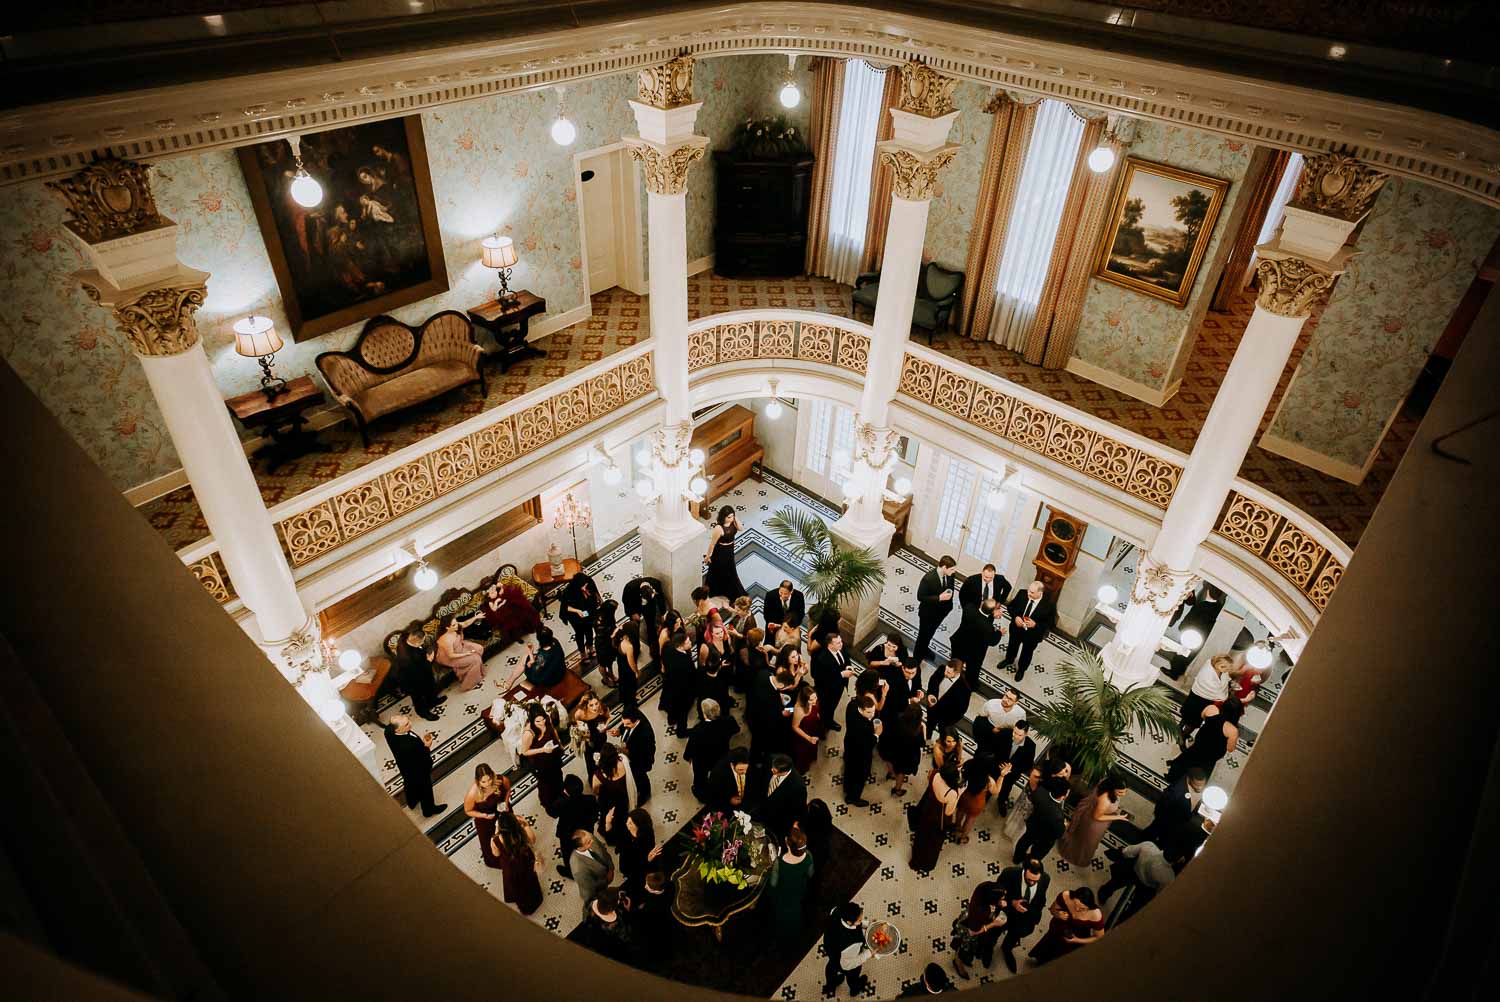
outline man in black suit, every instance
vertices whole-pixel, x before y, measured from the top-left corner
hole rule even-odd
[[[1042,860],[1048,855],[1065,829],[1065,822],[1062,806],[1069,789],[1069,782],[1059,776],[1044,781],[1032,795],[1032,812],[1028,819],[1023,833],[1016,843],[1012,861],[1018,863],[1027,858]]]
[[[438,694],[432,667],[435,651],[427,650],[422,632],[413,630],[405,635],[398,644],[396,664],[397,681],[403,691],[412,699],[414,711],[421,717],[428,720],[437,720],[438,716],[432,709],[446,700],[446,696]]]
[[[942,668],[934,670],[926,688],[927,722],[929,740],[941,729],[954,726],[966,716],[971,691],[963,673],[963,663],[957,659],[950,659]]]
[[[862,796],[873,762],[873,756],[882,725],[875,717],[877,701],[873,696],[866,694],[851,701],[846,713],[847,726],[842,745],[844,801],[849,805],[866,808],[869,804]]]
[[[925,701],[918,663],[913,661],[886,666],[882,671],[887,684],[886,697],[878,716],[883,725],[880,752],[890,761],[899,756],[891,743],[898,740],[897,735],[899,718],[911,703]]]
[[[702,720],[687,733],[687,743],[682,756],[692,764],[694,777],[692,788],[693,794],[701,800],[705,799],[706,785],[710,772],[729,752],[731,739],[739,730],[739,725],[732,717],[724,713],[715,699],[703,700],[701,707]]]
[[[1169,852],[1178,846],[1183,831],[1192,820],[1201,802],[1202,794],[1207,785],[1208,775],[1202,768],[1193,767],[1159,795],[1152,820],[1142,833],[1146,840],[1155,842]]]
[[[1010,590],[1010,584],[1004,576],[998,574],[993,564],[986,564],[979,575],[972,575],[965,579],[959,591],[959,606],[964,609],[981,605],[983,601],[993,599],[1002,605]]]
[[[964,674],[970,689],[977,689],[980,681],[980,670],[988,650],[999,643],[1004,633],[1005,627],[999,616],[999,605],[995,599],[988,599],[978,605],[962,608],[960,627],[952,634],[951,645],[953,656],[963,662]]]
[[[1056,604],[1046,596],[1042,581],[1033,581],[1024,592],[1018,592],[1007,606],[1011,619],[1011,637],[1000,668],[1008,668],[1019,659],[1015,674],[1016,680],[1020,681],[1031,664],[1034,651],[1051,630],[1056,620]]]
[[[844,652],[842,635],[835,630],[826,635],[819,650],[812,655],[811,673],[820,709],[820,716],[829,731],[841,730],[841,726],[836,720],[837,709],[845,691],[847,681],[854,673]]]
[[[613,730],[612,734],[619,736],[637,791],[636,807],[644,806],[651,798],[652,793],[649,773],[654,764],[656,752],[656,738],[651,724],[644,716],[637,705],[622,710],[621,725]]]
[[[563,796],[554,804],[557,820],[556,835],[559,845],[566,847],[570,844],[573,832],[580,830],[592,832],[598,820],[598,799],[586,792],[581,777],[570,773],[563,779]],[[564,877],[572,878],[571,864],[572,852],[564,852],[562,856],[563,862],[556,867],[557,872]]]
[[[775,625],[784,624],[789,627],[799,627],[805,618],[805,598],[802,592],[796,589],[790,580],[783,580],[776,590],[766,596],[763,605],[763,612],[766,625],[765,630],[768,639],[775,636]]]
[[[660,626],[668,607],[664,587],[660,579],[652,577],[640,577],[632,580],[626,584],[621,594],[621,607],[627,617],[641,616],[641,638],[647,648],[651,650],[653,660],[660,658],[659,640]]]
[[[953,594],[952,581],[956,567],[956,560],[951,556],[944,555],[940,559],[937,567],[927,572],[920,581],[917,594],[919,629],[912,657],[920,664],[930,653],[930,642],[942,622],[953,608]]]
[[[745,748],[732,748],[726,757],[711,770],[707,778],[704,802],[711,810],[729,812],[746,809],[750,755]]]
[[[823,990],[824,996],[833,996],[844,979],[848,980],[851,996],[857,996],[863,993],[869,983],[859,969],[870,954],[864,944],[866,932],[862,923],[863,911],[859,904],[851,901],[834,908],[825,922],[822,942],[827,958]]]
[[[1023,719],[1012,726],[995,732],[994,739],[989,746],[997,764],[1010,763],[1011,769],[1002,781],[997,800],[999,814],[1004,817],[1008,812],[1008,799],[1010,791],[1017,781],[1025,782],[1034,764],[1036,751],[1034,739],[1029,735],[1029,722]]]
[[[778,840],[783,840],[794,823],[802,818],[806,811],[807,791],[805,780],[796,770],[790,756],[778,754],[771,760],[771,772],[765,797],[753,814],[753,818],[764,825]]]
[[[694,703],[694,690],[696,682],[695,665],[692,651],[693,641],[687,632],[679,629],[670,638],[668,648],[663,651],[662,686],[660,698],[660,706],[675,734],[680,738],[686,735],[688,714]]]
[[[1034,931],[1048,906],[1048,891],[1050,880],[1037,859],[1027,859],[1025,864],[1004,869],[999,876],[999,882],[1006,892],[1008,899],[1005,933],[1000,945],[1002,955],[1008,969],[1014,974],[1017,969],[1013,950],[1019,942]]]
[[[747,699],[746,721],[751,733],[750,754],[757,764],[762,764],[769,756],[786,750],[789,746],[792,711],[789,698],[783,696],[794,687],[794,678],[788,670],[780,669],[774,675],[761,673],[754,677]]]
[[[432,777],[433,762],[431,752],[433,735],[429,733],[420,737],[412,731],[410,718],[404,715],[395,715],[384,727],[385,738],[403,781],[405,799],[408,807],[421,805],[424,817],[433,817],[446,810],[447,804],[435,804]]]

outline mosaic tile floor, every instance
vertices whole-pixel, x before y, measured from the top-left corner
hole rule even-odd
[[[893,921],[903,933],[904,943],[897,956],[864,967],[872,982],[867,997],[892,998],[914,981],[930,960],[953,973],[948,928],[975,885],[1008,865],[1013,842],[1003,834],[1003,820],[990,810],[976,823],[970,844],[946,844],[938,867],[929,875],[916,874],[908,866],[910,843],[902,806],[917,800],[921,787],[912,783],[904,799],[892,796],[889,783],[874,783],[867,792],[869,808],[851,808],[841,802],[838,735],[833,735],[808,776],[809,797],[823,797],[835,811],[835,824],[879,859],[879,867],[856,896],[869,915]],[[501,680],[514,668],[521,649],[513,646],[490,660],[487,681],[473,693],[450,692],[437,723],[417,722],[436,733],[437,800],[450,808],[444,816],[429,820],[413,809],[406,813],[456,865],[499,900],[502,890],[499,873],[485,867],[461,803],[476,764],[484,761],[502,773],[514,765],[502,744],[493,743],[474,754],[471,739],[483,726],[475,715],[498,695]],[[744,482],[725,498],[739,509],[746,529],[737,550],[742,578],[756,598],[783,576],[798,577],[797,567],[761,527],[769,516],[788,504],[829,518],[836,514],[823,502],[770,473],[764,483]],[[700,807],[690,791],[691,769],[681,758],[682,741],[669,733],[657,706],[658,681],[654,676],[642,688],[642,705],[658,736],[658,760],[652,772],[653,796],[648,805],[661,839],[675,832]],[[539,852],[547,859],[541,875],[545,901],[529,919],[563,937],[578,923],[581,905],[576,888],[553,871],[560,854],[551,823],[536,801],[534,779],[512,771],[514,808],[537,828]],[[920,555],[904,550],[890,558],[882,602],[882,629],[915,635],[913,604],[917,581],[928,566]],[[1161,788],[1165,759],[1176,750],[1142,735],[1131,735],[1124,749],[1132,781],[1123,806],[1144,823],[1153,808],[1144,794]],[[589,567],[606,594],[615,596],[641,569],[639,543],[633,536],[597,557]],[[1032,705],[1052,695],[1056,664],[1074,648],[1067,638],[1055,637],[1039,649],[1032,669],[1019,687],[1023,704]],[[825,959],[815,946],[782,985],[776,995],[788,1000],[820,998]],[[1086,869],[1071,866],[1053,854],[1045,861],[1054,891],[1085,885],[1097,889],[1107,877],[1102,849]],[[1242,746],[1215,773],[1214,782],[1229,791],[1249,749]],[[374,638],[405,621],[399,608],[361,629],[359,637]],[[965,987],[1011,977],[997,956],[994,970],[977,967]],[[1002,680],[991,667],[984,670],[982,691],[971,698],[970,717]],[[478,577],[496,559],[490,556],[441,583],[444,588]],[[933,643],[935,655],[946,656],[948,629],[958,621],[952,615]],[[386,761],[381,776],[388,790],[400,789],[393,763]],[[383,760],[387,750],[376,723],[366,726]],[[1025,949],[1041,936],[1045,922],[1016,952],[1025,973]],[[734,936],[755,935],[754,927],[731,927],[725,941],[732,947]],[[410,709],[404,701],[386,703],[381,718]],[[570,755],[564,770],[582,775],[582,766]],[[1105,845],[1122,843],[1113,831]],[[876,762],[876,779],[885,774]]]

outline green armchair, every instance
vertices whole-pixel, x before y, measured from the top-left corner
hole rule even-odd
[[[950,270],[930,261],[920,270],[916,299],[913,310],[912,325],[927,331],[930,345],[936,331],[946,326],[959,297],[965,277],[962,272]],[[880,271],[860,274],[856,279],[852,300],[852,313],[857,316],[860,306],[866,307],[873,318],[879,293]]]

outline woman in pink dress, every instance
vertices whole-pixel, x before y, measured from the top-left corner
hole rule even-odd
[[[475,689],[483,682],[484,674],[483,645],[463,639],[458,616],[449,616],[444,621],[445,632],[438,638],[436,658],[437,662],[452,669],[457,677],[461,688],[465,691]]]
[[[798,772],[806,777],[818,758],[819,744],[824,734],[824,727],[816,694],[811,686],[805,684],[798,687],[792,722],[793,736],[791,754]]]
[[[1126,787],[1124,781],[1116,777],[1108,777],[1099,783],[1094,794],[1083,799],[1077,806],[1066,830],[1057,845],[1059,855],[1070,864],[1087,868],[1111,822],[1129,819],[1129,814],[1119,808],[1119,801]]]

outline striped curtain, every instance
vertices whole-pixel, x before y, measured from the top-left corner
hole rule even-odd
[[[829,222],[836,146],[845,67],[844,60],[818,56],[813,63],[814,82],[810,108],[810,139],[816,160],[811,183],[805,269],[808,275],[828,274],[832,267]]]
[[[995,94],[983,109],[994,118],[976,202],[974,223],[965,268],[965,280],[957,314],[957,331],[975,340],[987,340],[996,298],[997,275],[1009,221],[1040,102],[1020,104],[1002,91]]]
[[[1104,115],[1085,122],[1067,198],[1039,304],[1022,352],[1025,362],[1052,369],[1064,368],[1072,355],[1089,277],[1092,273],[1104,227],[1104,218],[1122,160],[1119,147],[1115,147],[1116,157],[1111,170],[1096,175],[1087,165],[1088,155],[1100,145],[1106,123]]]
[[[1250,262],[1269,209],[1289,163],[1291,154],[1287,151],[1258,147],[1253,154],[1243,183],[1250,194],[1246,212],[1226,262],[1209,308],[1215,311],[1226,311],[1234,297],[1243,290],[1248,281]]]
[[[863,255],[860,268],[861,272],[877,271],[881,266],[893,192],[893,171],[880,163],[878,148],[871,165],[870,196]],[[899,105],[902,85],[900,67],[892,66],[885,70],[885,80],[881,99],[880,122],[877,134],[877,143],[893,139],[894,121],[889,111]]]

